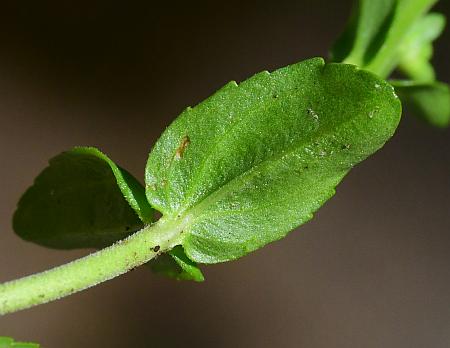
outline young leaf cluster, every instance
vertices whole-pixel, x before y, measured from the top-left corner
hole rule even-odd
[[[428,123],[437,127],[447,127],[450,122],[450,92],[448,84],[437,82],[434,69],[430,61],[433,54],[432,42],[440,36],[445,26],[445,16],[439,13],[427,12],[438,0],[357,0],[353,15],[346,29],[334,46],[332,52],[333,60],[355,64],[387,79],[395,69],[405,78],[401,80],[390,80],[406,108]]]

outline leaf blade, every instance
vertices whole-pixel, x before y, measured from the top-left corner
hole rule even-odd
[[[93,147],[75,147],[72,151],[72,153],[76,153],[82,155],[87,155],[94,156],[104,161],[110,168],[116,180],[118,186],[127,202],[143,222],[147,224],[154,222],[154,212],[146,198],[144,189],[137,179],[133,177],[130,173],[116,164],[107,156],[99,150]]]
[[[389,85],[367,72],[357,71],[354,66],[335,64],[325,65],[322,59],[313,59],[269,73],[260,73],[240,84],[229,84],[193,109],[187,109],[164,133],[151,152],[146,170],[147,200],[160,206],[169,218],[190,218],[183,246],[190,259],[202,263],[213,263],[235,259],[270,242],[281,238],[289,231],[311,218],[313,212],[334,193],[334,187],[351,167],[378,149],[393,134],[400,117],[400,104]],[[295,189],[299,183],[292,171],[303,174],[306,159],[314,173],[303,177],[303,183],[314,187],[317,178],[323,179],[323,187],[311,191],[305,190],[300,196]],[[351,156],[321,158],[322,151],[342,153],[349,143],[353,147]],[[175,156],[187,136],[190,140],[181,157]],[[221,195],[220,189],[231,183],[233,189]],[[325,130],[326,134],[318,139],[316,148],[312,139]],[[267,159],[278,158],[274,167],[267,165]],[[288,167],[282,157],[287,156],[295,165]],[[371,140],[369,145],[360,139],[363,133]],[[336,134],[332,128],[341,124],[341,133]],[[299,151],[296,143],[306,145]],[[277,219],[269,218],[272,210]],[[320,170],[328,167],[330,172]],[[311,193],[316,195],[311,201]]]
[[[49,161],[49,165],[36,179],[34,184],[25,193],[20,200],[13,218],[13,227],[16,233],[24,239],[49,247],[67,249],[92,247],[99,248],[109,245],[118,240],[141,228],[143,224],[137,214],[150,218],[151,209],[147,201],[143,202],[144,190],[137,181],[129,173],[115,165],[111,160],[98,150],[93,148],[74,148],[55,157]]]
[[[130,174],[117,165],[98,149],[90,147],[77,147],[50,160],[50,166],[41,173],[36,182],[25,194],[21,200],[13,220],[13,225],[17,234],[27,240],[49,247],[66,249],[81,248],[101,248],[112,244],[153,221],[153,210],[146,199],[144,187]],[[174,274],[179,274],[178,279],[199,280],[201,272],[192,261],[188,267],[182,256],[172,256],[175,262],[166,262],[164,271],[161,266],[159,272],[170,277]],[[64,201],[69,201],[69,205],[60,206],[54,198],[59,195],[64,195]],[[98,206],[110,205],[115,202],[113,210],[108,212]],[[76,172],[76,176],[66,176],[67,172]],[[57,180],[65,182],[61,185],[54,187]],[[95,199],[96,195],[105,198],[100,202]],[[159,263],[162,259],[156,259],[153,264]],[[79,203],[74,207],[73,205],[78,199]],[[88,221],[100,222],[93,224]]]

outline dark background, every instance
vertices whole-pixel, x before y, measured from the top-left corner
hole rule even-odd
[[[336,196],[307,224],[284,239],[238,261],[204,268],[207,282],[201,284],[166,280],[141,269],[63,300],[0,318],[0,334],[40,342],[47,348],[112,347],[284,347],[447,348],[450,340],[450,132],[432,129],[406,114],[396,135],[383,150],[353,170],[339,187]],[[22,241],[12,233],[10,220],[19,197],[52,156],[76,145],[96,145],[141,179],[148,151],[165,127],[188,105],[194,105],[231,79],[240,81],[263,69],[271,70],[313,56],[327,56],[330,45],[342,29],[350,8],[349,1],[279,1],[269,6],[255,2],[212,4],[186,2],[181,5],[144,2],[3,2],[0,13],[0,193],[0,282],[46,269],[86,254],[86,250],[69,252],[50,250]],[[436,46],[435,62],[441,80],[450,81],[450,33],[448,29]],[[449,1],[443,1],[438,8],[450,15]]]

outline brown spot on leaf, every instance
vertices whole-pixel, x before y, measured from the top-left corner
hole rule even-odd
[[[160,250],[160,246],[158,245],[156,245],[153,249],[154,252],[158,252]]]
[[[147,188],[152,190],[155,191],[157,190],[157,188],[156,184],[152,183],[154,184],[150,184],[146,185]]]
[[[190,139],[187,135],[183,137],[180,144],[175,153],[175,159],[179,160],[180,159],[181,159],[187,147],[190,143]]]

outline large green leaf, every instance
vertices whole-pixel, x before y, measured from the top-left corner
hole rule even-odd
[[[32,343],[16,342],[11,338],[7,337],[0,337],[0,348],[38,348],[40,347],[39,344]]]
[[[94,148],[76,148],[58,155],[49,161],[49,165],[36,179],[33,186],[29,188],[20,200],[13,221],[13,227],[17,234],[27,240],[43,245],[56,248],[103,247],[109,245],[144,226],[139,216],[145,221],[150,221],[153,213],[146,199],[145,194],[137,180],[124,170],[115,165],[111,160],[98,150]]]
[[[165,219],[178,219],[183,221],[183,247],[190,259],[203,263],[213,263],[235,259],[270,242],[281,238],[294,228],[311,219],[313,213],[334,194],[334,189],[351,168],[377,150],[392,136],[399,122],[401,106],[390,85],[368,72],[359,70],[354,66],[342,64],[326,64],[318,57],[270,73],[262,72],[238,85],[234,82],[229,83],[215,94],[194,108],[187,108],[163,134],[151,152],[146,169],[146,191],[149,202],[163,213]]]
[[[404,104],[406,105],[406,109],[412,112],[430,124],[437,127],[447,127],[450,123],[450,90],[447,84],[437,82],[427,83],[417,83],[409,81],[392,81],[393,86]]]

